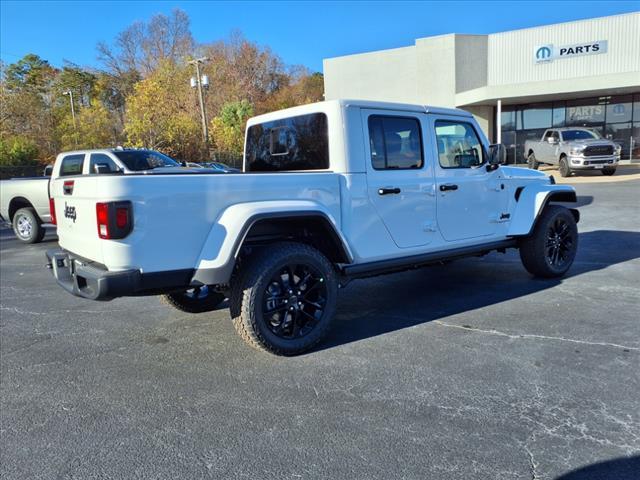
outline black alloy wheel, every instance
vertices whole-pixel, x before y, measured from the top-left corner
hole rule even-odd
[[[312,266],[307,264],[289,264],[277,272],[270,280],[263,294],[262,316],[266,325],[273,334],[284,339],[293,339],[303,337],[310,333],[322,320],[325,314],[327,298],[327,288],[323,275]]]
[[[576,256],[579,238],[575,217],[569,209],[559,205],[548,205],[544,209],[536,223],[531,234],[521,240],[519,249],[522,262],[527,271],[537,277],[546,278],[557,278],[562,276],[569,270]]]
[[[312,349],[328,332],[336,313],[339,280],[337,270],[325,255],[311,245],[295,242],[277,242],[260,249],[247,256],[236,275],[232,279],[229,305],[234,327],[245,342],[255,348],[277,355],[296,355]]]
[[[556,269],[562,270],[567,262],[573,262],[573,256],[569,253],[573,251],[573,237],[571,234],[571,227],[565,217],[557,216],[548,228],[545,249],[547,262]]]

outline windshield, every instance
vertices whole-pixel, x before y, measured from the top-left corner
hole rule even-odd
[[[589,130],[585,130],[579,129],[581,130],[568,130],[562,131],[562,136],[564,141],[569,141],[587,139],[589,140],[594,139],[600,139],[601,137],[597,132]]]
[[[124,163],[128,170],[135,171],[149,170],[160,167],[176,167],[181,165],[179,163],[167,156],[155,151],[143,150],[137,150],[133,151],[114,151],[113,153]]]

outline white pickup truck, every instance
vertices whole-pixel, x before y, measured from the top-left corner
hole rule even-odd
[[[524,151],[529,167],[535,170],[542,164],[558,166],[560,175],[564,177],[570,176],[572,172],[587,170],[600,170],[603,175],[612,176],[615,172],[621,156],[621,146],[608,139],[602,138],[596,130],[585,128],[571,127],[547,129],[540,140],[525,140]]]
[[[45,167],[44,176],[40,177],[16,178],[0,181],[0,222],[8,222],[12,227],[17,239],[24,243],[30,244],[41,242],[46,234],[45,225],[51,223],[48,186],[52,166]]]
[[[579,212],[552,202],[576,202],[575,190],[538,171],[504,166],[504,147],[488,144],[472,115],[464,111],[413,105],[341,100],[301,106],[256,117],[247,122],[244,172],[216,174],[160,168],[125,175],[114,173],[91,175],[85,163],[75,175],[65,175],[67,157],[61,154],[55,163],[51,185],[61,250],[46,252],[57,282],[74,295],[96,300],[107,300],[122,296],[163,294],[166,301],[182,311],[199,312],[214,309],[227,297],[235,329],[250,345],[276,354],[291,355],[310,349],[324,336],[334,316],[338,289],[350,280],[518,247],[525,269],[539,277],[559,277],[570,268],[577,250]]]

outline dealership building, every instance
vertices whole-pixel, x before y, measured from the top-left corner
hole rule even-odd
[[[413,46],[324,59],[325,96],[327,100],[341,98],[376,100],[462,108],[473,113],[490,140],[507,145],[509,162],[524,163],[523,148],[525,140],[540,137],[546,128],[568,126],[583,126],[591,128],[622,145],[622,161],[640,161],[640,12],[485,35],[452,34],[416,39]]]

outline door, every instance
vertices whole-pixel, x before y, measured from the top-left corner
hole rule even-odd
[[[435,171],[437,194],[437,224],[445,240],[454,241],[487,236],[496,233],[499,224],[509,221],[509,216],[506,210],[508,198],[501,169],[488,167],[486,160],[486,152],[473,123],[466,119],[443,117],[432,117],[432,134],[438,159]]]
[[[560,137],[557,131],[547,130],[544,135],[539,149],[542,153],[542,157],[536,160],[546,163],[557,163],[558,159]]]
[[[425,129],[426,115],[412,112],[394,113],[387,111],[363,110],[362,115],[366,136],[366,163],[368,196],[382,222],[397,246],[401,248],[409,248],[427,244],[435,238],[436,226],[435,186],[432,162],[428,161],[429,156],[425,154]]]

